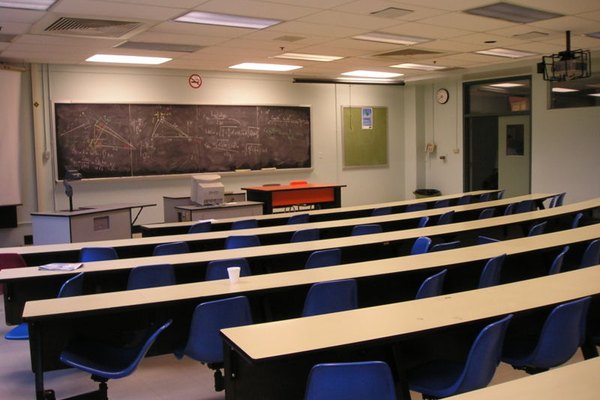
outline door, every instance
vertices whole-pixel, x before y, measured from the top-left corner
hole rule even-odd
[[[514,196],[522,195],[530,193],[530,176],[531,154],[530,143],[531,145],[530,119],[528,115],[519,115],[517,116],[504,116],[499,118],[498,123],[498,187],[505,189],[505,196],[509,197]]]

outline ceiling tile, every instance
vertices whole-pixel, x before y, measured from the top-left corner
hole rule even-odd
[[[187,10],[178,8],[159,7],[147,5],[125,4],[122,3],[117,7],[111,2],[92,0],[61,0],[52,7],[52,13],[59,13],[84,15],[89,14],[93,9],[93,15],[105,17],[110,17],[122,19],[147,20],[151,20],[160,21],[164,19],[170,19],[182,14]]]

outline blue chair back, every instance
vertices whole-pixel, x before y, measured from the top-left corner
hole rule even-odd
[[[287,225],[308,223],[309,221],[309,216],[308,212],[303,214],[299,214],[293,215],[288,218],[287,223]]]
[[[545,370],[563,364],[569,360],[583,343],[585,336],[586,323],[591,297],[587,297],[561,304],[555,307],[547,318],[538,337],[521,339],[517,336],[513,340],[507,339],[503,353],[502,360],[518,368],[532,368]]]
[[[250,306],[248,300],[245,296],[237,296],[229,298],[205,302],[197,305],[193,313],[188,338],[183,350],[179,350],[174,354],[179,358],[186,356],[204,363],[223,363],[223,342],[219,330],[227,328],[253,324]]]
[[[487,261],[483,269],[479,279],[478,288],[482,288],[494,286],[500,284],[501,271],[504,261],[506,257],[506,253],[498,256],[491,258]]]
[[[340,280],[315,283],[311,286],[306,297],[302,314],[303,317],[323,314],[348,310],[357,308],[357,287],[355,279],[344,279]]]
[[[455,216],[455,211],[451,210],[453,211],[449,211],[439,216],[437,223],[437,225],[442,225],[449,224],[453,222],[454,214]]]
[[[72,297],[82,295],[83,291],[83,282],[84,274],[85,273],[81,272],[76,275],[70,278],[62,284],[57,297],[59,298],[68,297]]]
[[[431,244],[431,240],[430,238],[425,236],[421,236],[416,239],[412,246],[410,254],[413,255],[427,253]]]
[[[445,277],[447,273],[447,269],[445,269],[425,279],[419,288],[415,297],[416,299],[420,299],[430,297],[438,296],[442,294],[444,281]]]
[[[551,208],[563,205],[564,199],[566,195],[566,192],[563,192],[553,197],[550,202],[549,207]]]
[[[479,202],[481,202],[490,201],[491,197],[491,194],[489,193],[484,193],[479,196]]]
[[[391,214],[392,209],[390,208],[392,207],[382,207],[378,208],[372,209],[371,216],[378,216],[387,215]]]
[[[484,208],[480,213],[478,217],[478,219],[484,219],[493,217],[495,213],[495,209],[493,208]]]
[[[569,251],[570,247],[569,246],[565,246],[561,252],[557,255],[553,261],[549,270],[549,275],[560,273],[564,260],[565,254]]]
[[[534,210],[534,202],[531,200],[523,200],[518,203],[516,207],[514,212],[515,214],[527,212],[530,212]]]
[[[533,236],[539,235],[544,233],[547,223],[546,221],[536,224],[530,228],[527,235],[528,237]]]
[[[80,262],[88,262],[110,260],[115,260],[119,258],[114,248],[110,247],[82,247],[80,250],[80,256],[79,258]]]
[[[353,227],[351,234],[353,236],[365,235],[370,234],[381,233],[382,229],[381,225],[377,224],[363,224],[361,225],[357,225]]]
[[[428,226],[427,225],[429,221],[429,217],[428,216],[424,216],[420,218],[417,225],[418,228],[422,228],[426,226]]]
[[[499,242],[500,240],[490,237],[482,235],[479,235],[476,239],[476,244],[485,244]]]
[[[195,233],[201,233],[210,232],[212,228],[212,223],[209,221],[201,221],[203,222],[198,222],[189,227],[188,233],[192,234]]]
[[[359,362],[320,364],[315,365],[310,371],[304,400],[392,400],[396,400],[395,386],[391,371],[388,365],[381,361],[365,361]]]
[[[290,242],[292,243],[303,242],[308,241],[319,240],[320,236],[320,231],[316,228],[308,228],[310,229],[305,229],[294,232],[291,238]]]
[[[132,290],[163,286],[172,285],[176,283],[173,266],[170,264],[156,264],[154,265],[150,265],[140,266],[132,268],[129,274],[127,285],[127,290]]]
[[[249,247],[258,246],[260,245],[260,241],[257,235],[235,235],[233,236],[227,236],[225,243],[225,249],[232,249]]]
[[[460,245],[460,241],[450,241],[452,242],[439,243],[434,245],[430,247],[429,252],[443,251],[458,248]]]
[[[505,192],[505,190],[500,190],[499,192],[498,190],[497,196],[497,200],[499,200],[503,199]]]
[[[472,199],[471,195],[464,195],[457,200],[457,205],[463,205],[470,204]]]
[[[595,265],[600,264],[600,239],[595,239],[588,245],[584,251],[579,268],[583,268]]]
[[[337,265],[341,264],[341,251],[338,247],[333,249],[319,250],[311,253],[307,260],[305,264],[305,268],[317,268]]]
[[[515,206],[514,202],[513,204],[508,204],[505,209],[504,211],[504,215],[512,215],[514,212]]]
[[[579,227],[581,219],[582,219],[583,215],[583,213],[579,212],[578,214],[577,212],[573,218],[571,225],[571,228],[575,228]]]
[[[442,208],[449,207],[450,205],[450,203],[448,199],[443,199],[445,200],[438,200],[434,203],[433,208]]]
[[[155,256],[159,256],[181,254],[190,253],[189,245],[187,243],[187,242],[179,241],[177,242],[165,243],[157,245],[154,249],[153,254]]]
[[[231,225],[231,230],[248,229],[258,228],[258,223],[256,219],[248,219],[244,220],[242,220],[234,221]]]
[[[228,279],[228,275],[227,268],[237,266],[235,267],[240,267],[240,276],[251,276],[251,271],[248,263],[245,258],[232,258],[234,259],[214,260],[208,262],[205,275],[205,281],[224,279]]]
[[[405,212],[411,212],[422,211],[427,209],[427,205],[424,201],[423,203],[418,203],[408,204],[406,207]]]

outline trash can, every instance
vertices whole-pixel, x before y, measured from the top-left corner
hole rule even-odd
[[[440,191],[436,189],[418,189],[413,192],[416,198],[421,198],[438,196],[442,195]]]

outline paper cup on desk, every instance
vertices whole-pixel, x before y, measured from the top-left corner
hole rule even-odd
[[[242,268],[238,267],[234,266],[235,267],[228,267],[227,270],[230,283],[234,284],[238,282],[239,281],[240,273],[240,269]]]

